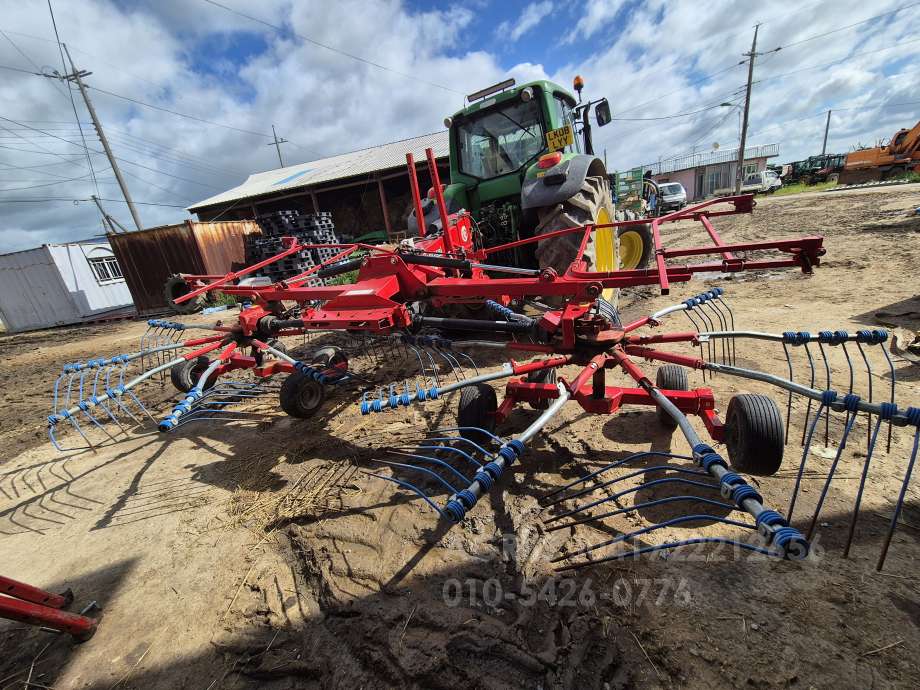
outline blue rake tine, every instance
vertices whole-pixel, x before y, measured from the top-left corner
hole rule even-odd
[[[825,391],[821,404],[817,409],[813,420],[810,426],[806,423],[807,430],[806,435],[807,436],[803,444],[803,455],[800,463],[789,506],[786,517],[787,522],[791,522],[795,505],[803,476],[814,433],[817,427],[823,412],[829,417],[831,411],[829,406],[836,398],[836,392],[832,391]]]
[[[710,478],[713,476],[704,470],[693,469],[677,465],[666,464],[641,468],[594,485],[589,486],[581,490],[558,499],[555,501],[546,505],[545,507],[550,507],[567,500],[575,499],[600,489],[608,487],[625,480],[651,472],[671,470],[683,474],[706,477]]]
[[[561,523],[545,527],[548,532],[588,523],[622,514],[626,514],[650,507],[680,502],[698,502],[727,510],[736,510],[735,505],[699,496],[686,495],[661,498],[620,508],[597,515],[582,518],[566,523]]]
[[[855,501],[853,513],[850,524],[846,543],[843,554],[844,558],[848,557],[850,549],[855,533],[863,493],[879,432],[887,414],[894,414],[890,407],[886,408],[888,404],[883,402],[882,413],[878,418],[870,437],[867,447],[867,452]]]
[[[884,565],[893,535],[896,529],[911,478],[920,445],[920,408],[910,407],[906,411],[908,422],[916,427],[911,455],[904,477],[896,505],[876,567],[876,571],[881,571]]]
[[[443,451],[449,451],[457,454],[469,461],[474,467],[478,469],[482,467],[483,463],[477,460],[469,454],[459,449],[450,446],[440,445],[429,446],[427,445],[414,445],[410,446],[392,446],[392,448],[400,449],[433,450],[437,453]]]
[[[869,360],[861,342],[857,339],[856,344],[862,359],[865,365],[867,373],[868,403],[873,403],[873,371]],[[872,416],[871,412],[867,412],[867,448],[873,444],[872,440]]]
[[[810,541],[816,529],[820,513],[847,442],[848,437],[858,417],[856,405],[860,397],[849,393],[844,399],[847,406],[847,413],[844,430],[842,435],[833,461],[824,484],[807,533],[806,539]]]
[[[422,499],[445,520],[449,520],[448,516],[439,506],[418,487],[410,483],[399,479],[361,470],[360,471],[365,475],[391,482],[414,493]]]
[[[459,491],[437,473],[429,469],[410,464],[393,462],[379,459],[369,458],[370,461],[394,467],[399,467],[424,473],[434,478],[453,494],[457,493]]]
[[[419,442],[437,441],[446,442],[462,442],[468,444],[478,451],[483,454],[484,457],[491,457],[491,453],[475,442],[460,436],[451,437],[427,437],[418,441]]]
[[[826,390],[831,390],[831,371],[824,347],[822,341],[818,341],[819,348],[824,364],[826,376]],[[825,432],[824,436],[825,440],[824,444],[826,448],[829,444],[829,429],[830,415],[828,414],[825,418]],[[822,332],[819,336],[823,337],[826,332]]]
[[[809,388],[815,389],[816,372],[814,359],[806,341],[803,348],[806,354],[810,369],[810,377]],[[808,424],[808,420],[811,414],[812,400],[809,396],[807,403],[801,441],[799,442],[803,446],[805,442]]]
[[[435,433],[455,431],[473,431],[481,433],[492,438],[492,439],[500,444],[504,441],[502,438],[487,430],[477,427],[469,427],[466,426],[462,427],[447,427],[430,430],[429,433]]]
[[[554,522],[597,506],[608,502],[617,500],[623,496],[638,492],[643,489],[665,484],[678,483],[685,485],[695,486],[719,491],[719,484],[706,483],[689,480],[677,477],[668,477],[647,482],[613,494],[609,496],[577,507],[564,513],[547,519],[546,523]]]
[[[688,546],[699,544],[724,544],[765,555],[782,558],[782,554],[772,549],[721,537],[698,537],[689,539],[641,548],[636,550],[632,550],[598,559],[564,566],[555,569],[555,572],[562,572],[574,570],[587,566],[593,566],[607,562],[638,557],[650,553],[669,551]]]
[[[601,548],[625,541],[631,541],[635,538],[654,531],[684,523],[705,520],[713,520],[723,524],[749,529],[756,530],[756,526],[751,524],[707,514],[691,514],[673,518],[653,525],[626,533],[610,539],[558,557],[551,559],[550,563],[556,563],[571,558],[587,554]]]
[[[658,451],[641,451],[633,454],[609,464],[604,467],[554,490],[546,494],[541,498],[541,502],[546,499],[579,484],[586,482],[598,475],[611,469],[617,468],[635,460],[647,457],[664,457],[678,459],[693,460],[691,456],[682,455]]]
[[[690,309],[686,309],[682,312],[691,323],[698,334],[699,334],[702,330],[690,313]],[[706,359],[705,352],[706,349],[701,342],[700,349],[701,358],[705,360]],[[703,381],[706,381],[707,372],[705,367],[700,370],[702,374]]]
[[[448,463],[437,458],[418,454],[406,453],[401,451],[389,450],[388,454],[404,457],[412,458],[432,463],[445,469],[461,482],[468,484],[473,480],[466,477]]]

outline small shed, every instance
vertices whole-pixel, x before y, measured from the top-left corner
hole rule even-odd
[[[47,244],[37,248],[0,255],[0,318],[8,332],[17,332],[77,323],[133,313],[132,300],[120,267],[106,239],[92,239],[86,241],[63,244]]]
[[[163,226],[132,232],[108,235],[113,251],[121,267],[139,316],[165,312],[168,308],[163,287],[170,276],[177,273],[224,275],[232,270],[235,264],[242,268],[245,261],[245,235],[262,232],[254,221],[199,222],[188,220],[183,223]]]

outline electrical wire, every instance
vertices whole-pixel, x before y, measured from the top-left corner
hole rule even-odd
[[[80,131],[80,136],[92,178],[97,197],[99,192],[95,173],[84,133],[78,115],[73,94],[72,85],[67,81],[67,89],[71,105],[75,120]],[[61,59],[63,74],[67,74],[67,67],[64,59],[64,55],[52,6],[51,0],[47,0],[49,12],[51,19],[59,54]]]
[[[82,202],[89,202],[94,201],[90,198],[51,197],[35,197],[37,198],[15,199],[4,199],[0,198],[0,204],[23,203],[35,203],[58,202],[64,201],[76,204]],[[153,206],[184,209],[184,206],[151,202],[134,201],[133,203],[137,205]],[[105,198],[96,198],[100,201],[115,203],[127,203],[124,199]]]
[[[920,1],[907,4],[890,11],[841,27],[807,37],[797,41],[777,47],[774,51],[784,50],[821,38],[870,22],[883,17],[895,14],[903,10],[920,5]]]

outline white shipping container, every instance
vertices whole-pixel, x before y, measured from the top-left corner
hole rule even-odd
[[[132,305],[131,296],[108,242],[103,239],[76,243],[45,245],[34,249],[0,255],[0,318],[9,333],[83,322],[120,310],[127,311]]]

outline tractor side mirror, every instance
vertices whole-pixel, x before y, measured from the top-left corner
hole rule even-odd
[[[612,116],[609,104],[606,98],[605,98],[598,102],[595,108],[595,116],[598,126],[604,126],[610,123],[612,119]]]

